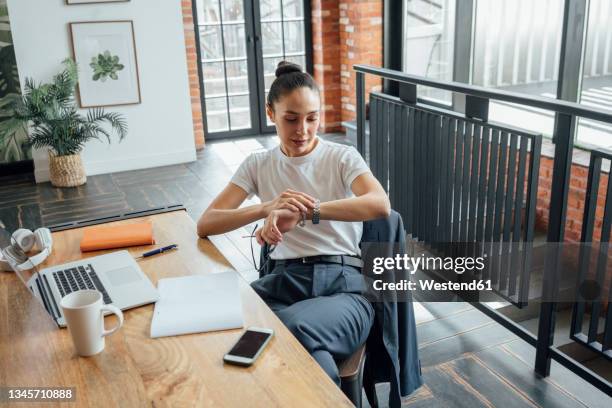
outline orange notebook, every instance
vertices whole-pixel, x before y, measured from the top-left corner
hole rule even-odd
[[[114,226],[100,226],[85,229],[83,235],[80,246],[82,252],[142,245],[148,245],[155,244],[152,227],[152,223],[138,223],[136,224],[130,224]]]

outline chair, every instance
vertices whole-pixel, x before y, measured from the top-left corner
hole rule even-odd
[[[365,344],[357,349],[350,357],[338,364],[339,372],[341,380],[341,389],[345,395],[349,398],[354,405],[358,408],[362,406],[363,373],[366,356],[366,349]]]

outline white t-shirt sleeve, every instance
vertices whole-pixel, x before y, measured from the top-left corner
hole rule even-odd
[[[350,190],[351,185],[356,178],[362,174],[371,172],[368,166],[361,155],[359,153],[353,146],[344,151],[341,157],[341,173],[343,182],[347,190]]]
[[[230,181],[241,188],[247,193],[249,198],[258,194],[257,181],[257,177],[256,158],[254,154],[251,154],[243,161]]]

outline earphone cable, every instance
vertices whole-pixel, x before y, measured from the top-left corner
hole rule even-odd
[[[254,254],[253,241],[258,225],[256,223],[250,236],[250,246],[252,258],[253,265],[255,270],[257,270],[260,275],[263,270],[270,260],[269,256],[274,250],[277,247],[273,245],[269,245],[269,250],[264,254],[264,258],[262,261],[260,266],[258,268],[257,266]]]

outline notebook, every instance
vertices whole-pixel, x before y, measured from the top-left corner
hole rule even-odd
[[[99,250],[104,249],[119,248],[131,246],[146,245],[151,245],[155,243],[153,236],[153,229],[151,223],[142,222],[138,223],[110,226],[98,226],[85,229],[83,233],[83,237],[80,244],[80,248],[82,252]]]
[[[243,320],[242,305],[239,288],[238,276],[235,271],[164,279],[158,280],[158,290],[160,298],[155,305],[151,326],[151,337],[153,338],[203,332],[239,328],[243,327]]]

